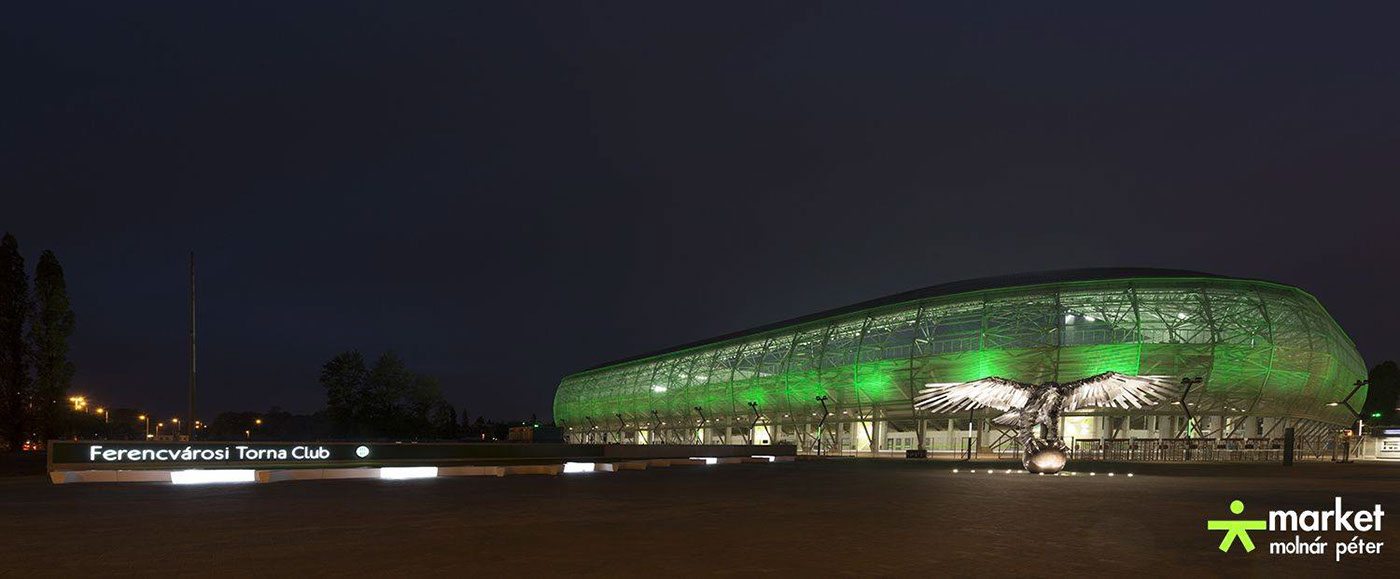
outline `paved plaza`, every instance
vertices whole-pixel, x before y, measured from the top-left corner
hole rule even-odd
[[[357,480],[211,486],[152,484],[51,484],[39,476],[0,476],[0,576],[249,574],[558,574],[606,576],[711,575],[908,576],[912,573],[1046,576],[1062,572],[1102,575],[1194,573],[1243,577],[1275,573],[1389,572],[1400,555],[1391,551],[1392,522],[1368,537],[1388,543],[1380,555],[1356,555],[1334,563],[1332,556],[1269,555],[1267,533],[1255,539],[1262,551],[1220,553],[1220,533],[1205,531],[1206,518],[1229,518],[1228,503],[1239,498],[1261,519],[1269,509],[1330,508],[1334,495],[1359,508],[1379,503],[1400,513],[1400,465],[1307,463],[1288,468],[1273,465],[1071,463],[1075,476],[1047,477],[1018,473],[1011,463],[828,459],[792,463],[673,467],[631,472],[544,476],[472,477],[401,481]],[[1328,541],[1344,541],[1355,534],[1321,533]]]

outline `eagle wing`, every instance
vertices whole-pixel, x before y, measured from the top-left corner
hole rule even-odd
[[[1063,407],[1065,411],[1071,411],[1086,407],[1094,407],[1141,408],[1161,403],[1177,392],[1171,376],[1131,376],[1113,372],[1107,372],[1097,375],[1063,384],[1068,389]]]
[[[997,377],[989,377],[978,380],[959,383],[931,383],[926,385],[915,398],[915,408],[926,410],[932,413],[948,413],[984,407],[991,407],[1006,412],[1023,408],[1027,403],[1034,386]]]
[[[1005,413],[991,420],[996,424],[1015,428],[1019,428],[1020,422],[1021,412],[1017,410],[1013,410]]]

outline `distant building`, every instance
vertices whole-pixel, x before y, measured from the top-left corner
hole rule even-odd
[[[560,443],[564,442],[559,428],[554,426],[543,426],[536,424],[532,425],[511,426],[508,433],[507,442],[523,442]]]

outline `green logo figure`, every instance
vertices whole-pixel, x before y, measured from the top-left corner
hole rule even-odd
[[[1255,547],[1248,533],[1249,530],[1264,530],[1267,526],[1265,520],[1207,520],[1207,530],[1221,530],[1228,531],[1218,547],[1223,552],[1228,552],[1237,537],[1247,553],[1253,551]],[[1242,501],[1236,499],[1230,503],[1230,511],[1237,515],[1241,514],[1244,508]]]

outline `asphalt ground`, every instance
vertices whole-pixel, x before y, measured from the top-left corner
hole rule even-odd
[[[922,572],[956,576],[1165,575],[1184,573],[1239,577],[1372,573],[1391,577],[1400,558],[1395,529],[1400,528],[1400,465],[1303,463],[1292,467],[1232,464],[1141,464],[1071,463],[1072,477],[1021,474],[1012,463],[828,459],[792,463],[695,466],[553,476],[469,477],[398,481],[332,480],[259,484],[180,486],[152,483],[54,485],[35,475],[0,477],[0,577],[150,575],[341,575],[472,574],[633,576],[802,575],[896,576]],[[1326,555],[1270,555],[1268,543],[1292,539],[1293,533],[1254,531],[1255,552],[1217,550],[1224,533],[1206,530],[1206,519],[1263,518],[1269,509],[1330,510],[1337,495],[1349,509],[1394,508],[1396,519],[1369,533],[1307,533],[1304,542],[1320,536],[1328,542]],[[1378,555],[1346,555],[1336,563],[1332,544],[1357,536],[1386,543]],[[1238,518],[1227,507],[1237,498],[1246,505]]]

